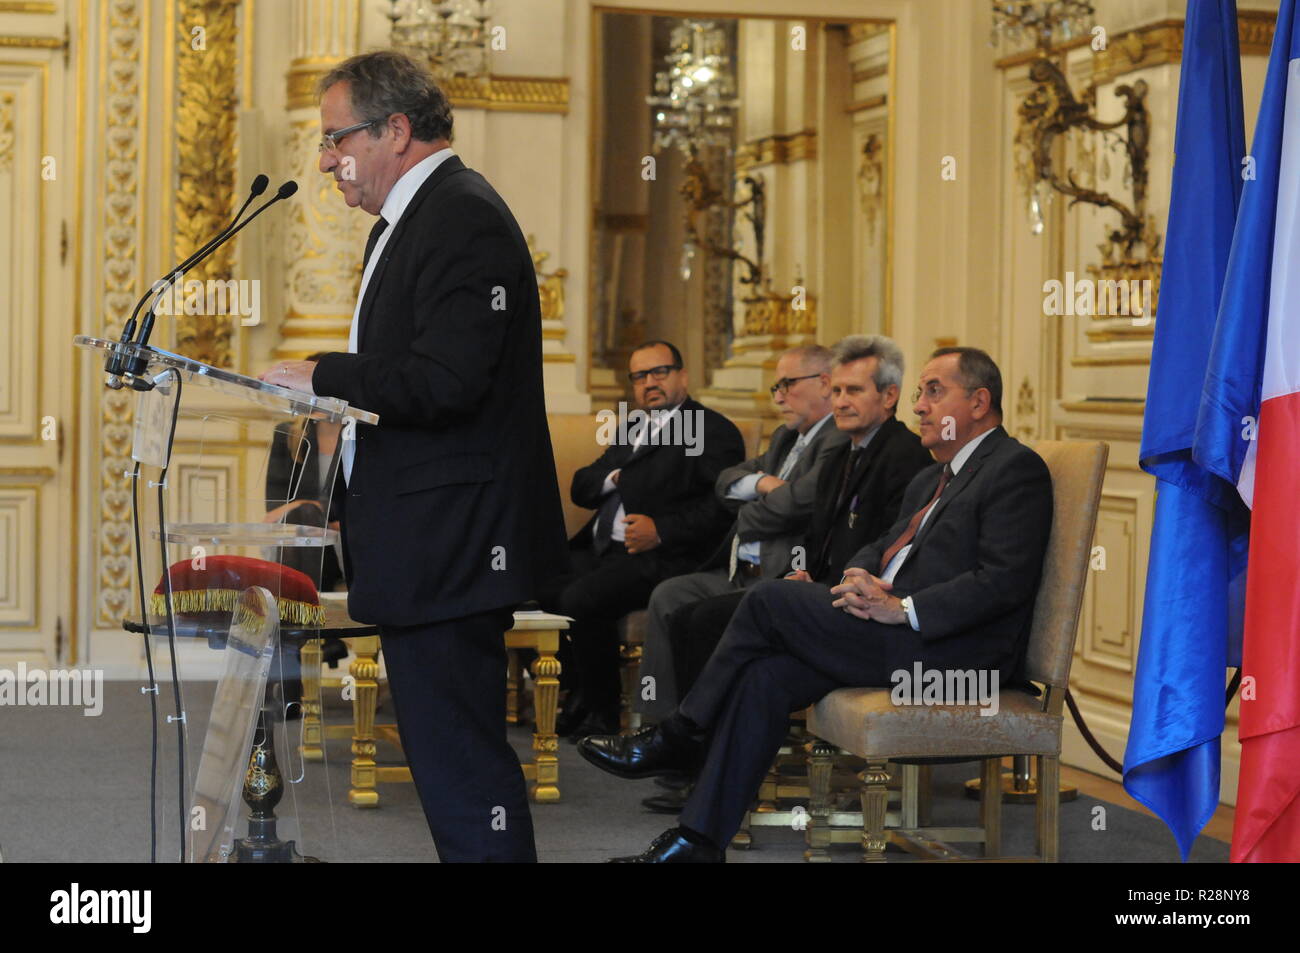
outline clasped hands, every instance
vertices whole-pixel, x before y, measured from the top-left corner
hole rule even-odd
[[[832,604],[859,618],[870,619],[887,624],[904,624],[909,621],[900,599],[889,593],[893,585],[873,575],[861,568],[851,567],[846,569],[840,584],[831,588],[831,592],[838,597]]]

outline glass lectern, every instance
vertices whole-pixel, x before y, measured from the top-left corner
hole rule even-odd
[[[154,695],[157,761],[151,781],[156,859],[195,862],[282,862],[330,858],[335,837],[329,765],[321,745],[304,758],[303,709],[322,700],[304,695],[303,685],[320,686],[318,640],[326,616],[319,594],[341,583],[336,478],[341,452],[356,423],[377,424],[378,417],[339,400],[286,389],[152,347],[78,336],[76,346],[148,365],[125,384],[137,390],[131,457],[120,476],[134,496],[137,596],[127,628],[144,636],[150,677],[143,691]]]

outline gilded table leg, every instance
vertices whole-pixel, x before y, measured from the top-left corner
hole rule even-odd
[[[323,761],[321,708],[320,693],[321,683],[322,639],[309,639],[302,645],[299,652],[300,660],[302,691],[301,703],[303,724],[303,742],[300,752],[304,761]]]
[[[537,632],[538,658],[533,662],[532,669],[534,681],[534,706],[536,725],[533,741],[535,776],[533,800],[539,803],[552,803],[560,800],[558,781],[558,738],[555,732],[559,683],[561,667],[556,655],[559,645],[559,629]]]
[[[376,765],[375,718],[378,696],[378,656],[380,641],[376,635],[350,639],[356,657],[349,668],[353,681],[352,687],[353,722],[351,780],[352,786],[348,794],[349,803],[358,808],[377,807],[379,802]]]

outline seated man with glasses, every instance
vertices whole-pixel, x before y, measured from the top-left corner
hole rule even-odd
[[[824,460],[848,441],[831,420],[831,351],[821,345],[788,350],[779,357],[771,396],[785,422],[773,433],[766,453],[723,470],[716,483],[717,498],[735,517],[727,537],[698,571],[668,579],[656,586],[649,603],[649,616],[640,671],[643,689],[635,704],[642,713],[656,719],[670,715],[678,702],[667,624],[670,615],[682,607],[711,597],[740,592],[760,579],[776,579],[805,564],[798,551],[813,512],[815,490]]]
[[[793,579],[762,582],[747,592],[698,681],[668,720],[629,736],[593,736],[582,740],[578,750],[589,762],[619,777],[635,779],[698,769],[698,780],[681,813],[679,825],[659,836],[634,862],[720,862],[786,734],[789,713],[814,703],[839,686],[889,686],[892,673],[914,668],[988,671],[1002,685],[1022,681],[1025,651],[1053,517],[1052,479],[1044,460],[1001,427],[1002,380],[996,364],[980,349],[964,347],[937,349],[922,371],[913,411],[919,418],[921,442],[936,460],[910,481],[896,523],[850,559],[841,582],[833,587]]]
[[[828,354],[831,364],[828,401],[834,419],[822,428],[826,434],[816,467],[802,478],[812,486],[795,488],[801,499],[811,489],[803,535],[794,540],[801,548],[788,554],[780,571],[768,575],[766,561],[762,578],[786,577],[832,585],[839,581],[843,567],[855,553],[890,527],[897,518],[904,490],[915,475],[932,461],[917,435],[895,417],[905,365],[902,352],[890,338],[856,335],[841,340]],[[658,679],[657,706],[649,711],[660,718],[669,715],[681,697],[687,694],[720,641],[745,592],[741,587],[680,605],[654,618],[669,590],[695,575],[666,581],[655,590],[649,606],[651,618],[666,629],[668,644],[659,667],[668,669],[669,677]],[[690,778],[664,779],[664,791],[642,801],[643,806],[656,813],[677,814],[689,795]],[[642,669],[644,675],[651,652],[651,638],[648,630]],[[802,385],[785,382],[793,394]],[[758,504],[744,504],[741,520],[746,510]]]
[[[617,731],[620,689],[616,620],[629,612],[644,608],[655,586],[668,577],[691,571],[715,548],[728,527],[729,515],[713,494],[719,472],[744,458],[744,441],[738,429],[722,415],[699,404],[688,396],[688,376],[677,348],[666,341],[648,341],[630,355],[630,378],[638,408],[617,428],[602,428],[597,437],[612,443],[594,463],[575,472],[571,489],[572,502],[597,512],[570,542],[573,572],[546,585],[537,599],[543,609],[571,617],[569,649],[562,655],[564,684],[570,690],[556,727],[559,734],[576,735]]]

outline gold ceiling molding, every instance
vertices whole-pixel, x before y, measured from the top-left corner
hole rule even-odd
[[[768,136],[748,141],[736,150],[734,167],[737,174],[760,166],[789,163],[817,158],[817,132],[811,129],[805,129],[795,133]]]
[[[511,76],[492,76],[484,78],[455,77],[443,87],[454,108],[480,109],[499,111],[567,114],[569,107],[569,79],[565,77],[554,78]],[[307,58],[293,61],[287,74],[287,109],[312,108],[317,105],[316,86],[322,76],[341,60],[322,58]]]
[[[115,0],[101,9],[100,87],[108,107],[104,112],[104,127],[97,141],[103,144],[102,202],[94,247],[101,258],[100,310],[104,317],[103,336],[116,340],[134,303],[139,279],[140,202],[138,189],[141,159],[141,46],[144,41],[138,0]],[[95,612],[99,624],[116,627],[129,611],[132,586],[130,490],[123,473],[130,468],[133,391],[102,389],[100,399],[99,520]]]
[[[237,38],[236,15],[241,0],[179,0],[176,41],[178,103],[175,136],[178,147],[173,250],[177,261],[189,257],[229,221],[234,205],[234,177],[237,155]],[[208,314],[176,315],[178,352],[217,367],[232,367],[233,320],[231,315]],[[189,273],[190,280],[231,280],[232,276],[233,245],[225,244]],[[192,30],[200,25],[206,30],[206,49],[198,51],[191,48]]]
[[[17,13],[52,14],[57,12],[57,5],[51,0],[0,0],[0,13]]]

